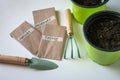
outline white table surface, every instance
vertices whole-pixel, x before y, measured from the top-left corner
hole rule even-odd
[[[57,61],[51,60],[54,62],[58,64],[59,66],[59,68],[53,70],[41,71],[42,70],[39,71],[25,67],[10,65],[0,64],[0,80],[120,80],[120,60],[118,60],[115,64],[108,66],[103,66],[98,64],[94,62],[89,58],[85,49],[84,43],[84,39],[82,35],[82,29],[81,25],[77,24],[75,24],[75,27],[81,32],[79,33],[78,33],[80,41],[80,47],[81,55],[81,59],[71,60],[67,60]],[[32,11],[45,8],[52,7],[56,7],[54,8],[58,11],[59,23],[61,25],[65,25],[65,19],[64,10],[67,8],[71,8],[71,1],[69,0],[0,0],[0,54],[8,55],[21,56],[30,58],[34,56],[28,51],[20,44],[9,36],[9,33],[13,30],[20,24],[25,20],[32,24],[33,24],[33,22]],[[107,9],[120,12],[120,0],[110,0],[107,5]]]

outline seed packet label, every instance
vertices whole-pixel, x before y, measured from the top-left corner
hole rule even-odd
[[[43,35],[42,38],[44,40],[51,41],[62,42],[63,40],[63,38],[62,37],[58,37],[52,36]]]
[[[39,23],[36,24],[36,27],[40,27],[49,23],[56,19],[56,17],[54,16],[52,16],[44,20]]]
[[[19,41],[22,41],[34,31],[34,28],[30,28],[19,37],[18,38]]]

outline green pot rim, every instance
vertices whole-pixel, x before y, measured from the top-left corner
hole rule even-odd
[[[92,45],[93,47],[97,49],[102,50],[102,51],[106,51],[106,52],[115,52],[115,51],[119,51],[120,50],[120,48],[117,48],[117,49],[112,49],[112,50],[104,49],[97,46],[93,44],[87,37],[86,31],[87,32],[87,27],[94,22],[94,21],[98,19],[103,18],[104,16],[103,15],[112,16],[112,19],[114,17],[114,18],[119,18],[120,21],[120,13],[114,11],[100,11],[93,14],[91,16],[88,17],[88,19],[85,22],[83,26],[83,33],[84,33],[84,36],[87,41],[90,45]],[[96,18],[98,18],[96,19]],[[102,17],[101,16],[102,16]],[[106,16],[105,17],[106,17]]]
[[[76,0],[71,0],[73,3],[81,7],[86,8],[95,8],[103,5],[107,3],[109,0],[104,0],[101,4],[94,6],[89,6],[81,5],[81,4],[76,2]]]

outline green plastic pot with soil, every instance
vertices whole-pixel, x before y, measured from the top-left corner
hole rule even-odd
[[[86,39],[86,47],[89,55],[91,59],[98,63],[103,65],[107,65],[111,64],[115,62],[119,59],[120,55],[120,13],[115,12],[111,11],[100,11],[102,12],[98,12],[90,16],[86,21],[83,28],[84,35]]]
[[[94,13],[95,13],[99,11],[105,10],[106,8],[106,3],[110,0],[71,0],[72,2],[72,10],[74,17],[80,24],[84,24],[85,20],[91,15]]]

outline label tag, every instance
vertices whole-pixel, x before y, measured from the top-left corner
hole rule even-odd
[[[38,23],[37,23],[35,27],[40,27],[47,24],[51,22],[55,19],[56,19],[55,16],[52,16],[48,18]]]
[[[19,41],[22,41],[34,31],[34,28],[31,28],[29,29],[25,32],[19,37],[18,38]]]
[[[42,38],[43,40],[52,41],[62,42],[63,40],[63,38],[61,37],[49,36],[43,35]]]

